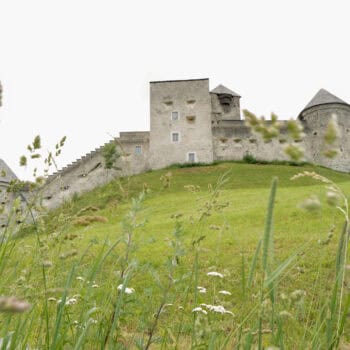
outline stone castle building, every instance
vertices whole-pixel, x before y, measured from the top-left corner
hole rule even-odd
[[[120,170],[105,170],[102,152],[104,145],[82,157],[49,177],[44,190],[43,204],[50,208],[54,208],[77,193],[83,193],[107,182],[116,177],[137,174],[149,170],[163,168],[176,163],[211,163],[219,160],[240,160],[248,154],[256,158],[269,161],[286,159],[282,145],[286,140],[286,121],[281,121],[281,134],[278,138],[266,143],[246,126],[245,121],[241,119],[240,101],[241,95],[221,85],[212,90],[209,89],[209,79],[191,79],[189,80],[155,81],[150,83],[150,131],[138,132],[121,132],[118,138],[110,141],[116,144],[122,154],[118,161]],[[303,125],[306,135],[301,144],[306,150],[306,161],[326,166],[333,169],[348,172],[350,168],[350,105],[322,88],[299,114],[298,118]],[[322,156],[322,136],[332,114],[336,114],[341,131],[339,146],[341,155],[333,160]]]

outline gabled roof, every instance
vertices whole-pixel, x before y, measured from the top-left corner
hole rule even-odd
[[[340,104],[349,105],[349,104],[324,89],[320,89],[317,93],[302,111],[302,112],[312,107],[327,104],[335,104],[333,103]]]
[[[214,89],[210,91],[211,93],[218,94],[225,94],[234,96],[238,97],[242,97],[240,95],[233,91],[220,84]]]
[[[0,161],[0,182],[9,182],[12,180],[17,179],[17,177],[15,174],[9,167],[1,158]]]

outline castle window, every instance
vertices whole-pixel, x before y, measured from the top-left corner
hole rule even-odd
[[[187,155],[187,161],[190,163],[195,163],[196,161],[196,156],[195,152],[189,152]]]
[[[175,121],[178,120],[179,120],[179,112],[175,111],[174,110],[171,114],[171,120]]]
[[[173,143],[178,143],[180,140],[180,134],[176,132],[171,134],[171,139]]]
[[[142,147],[140,145],[136,145],[138,146],[135,146],[135,155],[141,155],[142,153]]]

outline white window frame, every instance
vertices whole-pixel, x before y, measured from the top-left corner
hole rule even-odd
[[[142,153],[142,146],[140,145],[136,145],[134,150],[134,154],[137,155],[141,155]],[[141,151],[138,152],[135,150],[139,149]]]
[[[178,111],[172,111],[170,117],[172,122],[173,121],[179,121],[180,119],[180,112]],[[173,113],[177,113],[177,119],[173,119]]]
[[[190,163],[196,163],[197,161],[197,156],[196,152],[190,151],[191,152],[187,152],[186,161],[186,162]],[[195,161],[191,162],[189,158],[190,154],[193,154],[194,156],[194,160]]]
[[[180,132],[171,132],[170,136],[171,140],[171,143],[178,144],[176,143],[180,143],[181,140],[181,136]],[[176,134],[178,135],[178,140],[176,141],[173,140],[173,135]]]

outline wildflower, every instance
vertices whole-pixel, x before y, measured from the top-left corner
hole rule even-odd
[[[224,306],[220,305],[215,305],[201,304],[201,306],[205,307],[210,311],[222,314],[229,314],[233,316],[235,315],[232,312],[225,309]]]
[[[192,313],[195,312],[200,312],[206,315],[207,315],[207,311],[202,309],[201,307],[197,307],[193,309],[192,312]]]
[[[98,321],[94,319],[90,319],[91,324],[97,324],[98,322]]]
[[[94,284],[93,283],[92,288],[99,288],[99,285],[98,284]]]
[[[67,299],[66,300],[65,305],[73,305],[77,303],[77,299],[75,298],[69,298]],[[57,302],[57,304],[61,304],[62,303],[62,299],[59,299]]]
[[[197,288],[199,292],[199,293],[204,294],[207,292],[206,288],[204,287],[198,286]]]
[[[0,297],[0,312],[21,313],[22,313],[30,309],[31,305],[27,302],[23,300],[20,300],[13,296],[9,296],[11,297]]]
[[[80,281],[84,281],[84,278],[80,276],[79,276],[75,278],[77,279],[76,280]]]
[[[75,298],[71,298],[66,301],[66,305],[73,305],[77,303],[77,299]]]
[[[57,299],[53,297],[51,297],[47,299],[50,303],[51,302],[57,301]]]
[[[213,271],[212,272],[208,272],[207,275],[208,276],[215,276],[221,278],[225,277],[223,275],[223,274]]]
[[[135,292],[134,288],[130,288],[126,287],[125,289],[125,293],[128,294],[133,294]],[[123,284],[120,284],[117,288],[117,290],[122,291],[123,287]]]
[[[218,292],[219,294],[226,295],[231,295],[231,293],[230,292],[225,290],[222,290]]]
[[[184,309],[183,306],[179,306],[178,309],[183,310]]]

